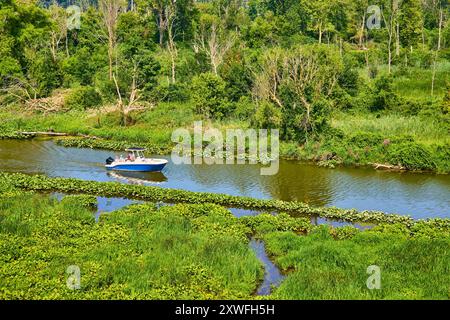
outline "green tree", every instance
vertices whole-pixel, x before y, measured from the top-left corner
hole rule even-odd
[[[219,119],[227,116],[229,104],[226,98],[226,94],[225,90],[226,84],[222,78],[212,73],[203,73],[193,78],[192,83],[192,96],[195,108],[197,113],[202,115],[208,119]]]
[[[5,0],[0,3],[0,63],[2,67],[0,73],[1,77],[0,82],[4,88],[11,86],[18,89],[28,98],[32,98],[48,94],[51,90],[59,85],[58,74],[58,67],[54,62],[47,58],[49,42],[49,33],[51,25],[47,12],[36,5],[33,1],[20,3],[20,6],[13,0]]]
[[[416,47],[421,41],[422,34],[423,28],[423,17],[421,4],[420,0],[402,0],[401,5],[401,9],[399,19],[399,24],[400,40],[402,45],[407,48]]]
[[[331,95],[342,71],[343,67],[342,59],[336,49],[319,45],[297,47],[290,50],[285,50],[277,48],[270,50],[263,56],[259,72],[254,80],[254,86],[253,91],[258,100],[271,102],[281,109],[283,116],[281,132],[286,139],[307,140],[309,135],[318,133],[323,129],[329,114],[326,109],[330,106],[328,99]]]

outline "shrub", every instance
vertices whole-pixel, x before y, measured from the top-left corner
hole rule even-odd
[[[243,95],[235,105],[234,115],[237,119],[242,120],[246,120],[251,118],[255,111],[255,106],[249,97]]]
[[[380,134],[367,132],[356,132],[348,138],[348,141],[351,146],[355,146],[361,148],[379,145],[381,145],[384,139]]]
[[[434,160],[431,152],[425,147],[417,143],[409,142],[397,145],[393,145],[389,150],[387,156],[388,161],[393,164],[398,164],[405,167],[410,170],[432,170],[436,168],[436,164]]]
[[[394,108],[399,102],[399,97],[395,93],[393,89],[393,79],[391,76],[383,75],[375,79],[375,89],[373,93],[373,101],[369,109],[372,111],[388,110]]]
[[[224,80],[218,76],[212,73],[203,73],[193,78],[192,83],[192,96],[197,113],[204,115],[207,118],[214,118],[219,119],[224,117],[227,115],[230,104],[226,98],[225,89],[226,84]]]
[[[447,143],[443,145],[432,145],[431,147],[435,149],[436,159],[436,164],[439,172],[449,172],[450,170],[450,160],[449,162],[450,156],[450,143]]]
[[[87,86],[82,86],[74,89],[71,92],[65,99],[65,106],[71,109],[85,110],[86,109],[99,106],[102,102],[102,99],[99,93],[93,87]]]
[[[408,65],[410,66],[414,66],[424,68],[429,68],[432,66],[433,60],[433,55],[432,51],[428,50],[421,49],[417,49],[413,51],[413,52],[409,54]]]
[[[281,110],[271,103],[264,101],[261,102],[256,111],[254,118],[255,123],[258,127],[267,129],[270,128],[280,128],[282,121],[282,114]]]
[[[442,102],[441,108],[444,115],[450,114],[450,82],[448,82],[446,86],[447,90],[446,89],[446,94]]]
[[[175,102],[183,102],[188,100],[189,98],[189,93],[185,86],[181,84],[165,84],[157,87],[155,91],[156,95],[153,99],[154,101]]]

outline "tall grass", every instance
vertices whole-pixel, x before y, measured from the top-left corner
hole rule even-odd
[[[374,115],[370,114],[358,114],[354,115],[345,113],[337,113],[331,121],[332,126],[341,130],[345,133],[349,135],[355,132],[360,131],[378,133],[386,136],[386,138],[391,138],[396,136],[409,135],[413,137],[416,141],[428,144],[434,143],[443,144],[450,142],[449,127],[437,120],[426,119],[416,116],[407,117],[393,114],[387,115],[383,115],[378,118]]]
[[[340,240],[333,239],[326,228],[318,228],[316,232],[308,236],[298,236],[290,232],[283,232],[271,233],[265,236],[266,247],[272,255],[276,256],[276,263],[286,270],[293,270],[272,297],[282,299],[450,299],[450,238],[429,239],[424,237],[410,237],[406,234],[369,231],[360,232],[350,239]],[[367,274],[367,268],[372,265],[377,265],[381,271],[381,289],[368,289],[366,282],[371,273]]]
[[[100,223],[96,224],[92,212],[78,201],[57,201],[46,196],[36,195],[18,195],[2,198],[0,204],[0,299],[200,299],[223,298],[250,298],[263,274],[261,265],[249,247],[245,227],[234,227],[235,219],[230,212],[217,206],[206,205],[194,206],[180,205],[158,209],[151,205],[139,205],[101,218]],[[71,290],[66,287],[66,268],[71,265],[79,266],[81,273],[81,290]]]
[[[393,83],[395,92],[405,97],[417,99],[428,100],[431,98],[431,92],[433,71],[432,67],[428,69],[410,67],[405,75],[396,77]],[[450,79],[450,61],[444,61],[436,64],[436,69],[434,85],[434,96],[441,98],[446,92],[446,84]]]
[[[132,116],[134,123],[128,126],[121,126],[120,123],[122,118],[120,114],[116,112],[94,112],[78,111],[74,110],[66,113],[57,113],[45,115],[34,114],[30,115],[21,114],[16,110],[9,113],[4,112],[2,115],[7,121],[13,127],[17,130],[26,131],[48,131],[63,132],[71,134],[87,134],[113,140],[137,142],[148,142],[164,144],[170,142],[170,138],[173,130],[179,127],[191,126],[196,118],[189,104],[163,103],[154,108]]]

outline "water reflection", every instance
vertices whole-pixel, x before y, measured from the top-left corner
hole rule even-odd
[[[106,174],[113,179],[122,180],[123,182],[137,185],[154,184],[165,182],[169,179],[161,172],[138,172],[116,171],[110,171]]]
[[[345,208],[355,208],[359,210],[378,210],[391,213],[410,214],[415,218],[438,217],[450,217],[450,176],[446,175],[422,174],[376,171],[372,169],[364,169],[340,168],[332,170],[294,161],[281,161],[279,174],[272,176],[261,176],[259,165],[175,165],[169,161],[162,173],[134,173],[116,172],[112,174],[104,169],[104,159],[120,154],[112,151],[59,147],[50,139],[35,139],[26,141],[8,140],[0,140],[0,170],[15,172],[42,173],[52,176],[71,177],[89,180],[104,181],[115,181],[145,185],[157,185],[163,187],[263,198],[303,201],[315,206],[335,206]]]

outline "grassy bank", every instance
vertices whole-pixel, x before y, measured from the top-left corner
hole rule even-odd
[[[331,118],[331,127],[319,136],[303,144],[294,142],[282,141],[280,147],[280,158],[315,162],[319,165],[327,167],[384,164],[401,167],[407,170],[450,173],[450,142],[448,132],[448,124],[442,121],[416,116],[384,115],[380,117],[372,114],[351,114],[338,112]],[[75,135],[81,134],[93,136],[101,139],[71,138],[58,140],[63,146],[96,148],[119,150],[138,144],[147,147],[152,154],[168,154],[172,151],[174,144],[171,140],[171,133],[178,128],[192,128],[194,121],[202,119],[194,113],[191,104],[163,103],[150,110],[134,115],[134,123],[126,127],[120,126],[120,117],[116,112],[98,111],[75,111],[45,115],[35,114],[26,114],[17,110],[3,111],[0,115],[4,121],[0,125],[0,138],[25,138],[18,132],[29,131],[45,131],[62,132]],[[251,125],[247,121],[228,120],[226,121],[204,122],[204,127],[214,127],[223,131],[228,128],[247,128]]]

